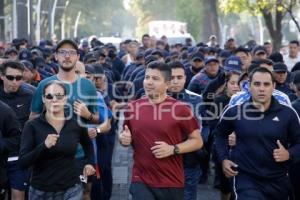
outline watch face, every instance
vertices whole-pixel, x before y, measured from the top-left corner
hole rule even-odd
[[[97,128],[96,131],[97,133],[101,133],[101,132],[100,128]]]

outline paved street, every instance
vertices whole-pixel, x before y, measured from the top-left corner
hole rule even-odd
[[[112,200],[129,200],[131,199],[128,191],[130,180],[130,175],[132,164],[132,150],[129,148],[122,147],[117,141],[116,144],[113,159],[113,183],[114,183]],[[209,185],[199,185],[198,190],[198,200],[218,200],[218,192],[212,188],[211,184],[207,184]],[[211,180],[208,181],[211,183]]]

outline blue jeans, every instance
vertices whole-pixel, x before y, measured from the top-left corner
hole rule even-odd
[[[185,166],[184,169],[185,181],[184,196],[184,200],[197,200],[197,187],[202,171],[200,165],[196,165],[198,166],[189,167]]]
[[[82,200],[83,198],[83,187],[81,183],[78,183],[64,191],[54,192],[47,192],[36,189],[31,186],[30,185],[29,194],[29,200]]]

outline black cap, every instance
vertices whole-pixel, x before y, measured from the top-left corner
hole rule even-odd
[[[287,72],[288,71],[287,66],[283,63],[277,63],[273,65],[273,71],[276,72]]]
[[[137,54],[136,59],[139,60],[144,58],[144,52],[143,51],[139,51]]]
[[[152,55],[149,55],[145,57],[145,65],[147,65],[151,62],[155,61],[158,59],[156,57]]]
[[[231,56],[231,52],[228,50],[223,50],[219,53],[219,57],[224,58],[229,58],[227,57]]]
[[[33,71],[35,69],[33,65],[30,61],[26,60],[22,60],[20,61],[24,66],[24,67],[31,71]]]
[[[30,61],[32,58],[32,54],[30,50],[26,49],[22,49],[19,53],[19,60],[26,60]]]
[[[94,52],[90,52],[88,53],[84,56],[83,61],[84,63],[95,62],[98,60]]]
[[[164,58],[164,54],[161,50],[157,49],[156,49],[152,51],[151,55],[157,55]]]
[[[16,48],[12,47],[10,48],[9,48],[5,51],[5,55],[8,55],[14,52],[14,53],[18,54],[18,52]]]
[[[93,66],[91,65],[85,65],[85,73],[90,74],[94,74],[95,70]]]
[[[192,55],[192,59],[190,60],[195,61],[204,61],[204,57],[202,53],[198,52],[197,52]]]
[[[92,65],[94,69],[94,73],[92,74],[104,74],[103,66],[102,65],[97,63],[98,64],[94,64]]]
[[[256,46],[253,50],[253,55],[257,54],[258,53],[265,53],[266,54],[267,53],[265,47],[263,46]]]
[[[97,58],[102,57],[106,57],[105,53],[104,53],[103,49],[101,50],[95,51],[95,55]]]
[[[40,67],[41,68],[45,66],[46,64],[46,62],[44,58],[42,57],[36,57],[33,61],[33,63],[35,68],[39,68]]]
[[[78,46],[76,42],[71,39],[64,39],[60,41],[59,41],[56,47],[55,51],[57,52],[59,48],[65,44],[69,44],[73,46],[76,51],[78,51]]]
[[[215,62],[219,63],[219,60],[215,57],[208,57],[205,61],[205,65],[209,64],[211,62]]]
[[[276,52],[272,53],[269,57],[269,59],[271,59],[274,63],[281,62],[283,63],[284,62],[282,54],[278,52]]]
[[[299,84],[300,82],[300,72],[295,72],[293,78],[294,76],[293,81],[294,84]]]

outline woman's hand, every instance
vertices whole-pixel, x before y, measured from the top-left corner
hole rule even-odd
[[[55,146],[59,137],[59,135],[55,134],[48,134],[47,139],[46,137],[45,144],[48,149],[49,149],[54,146]]]

